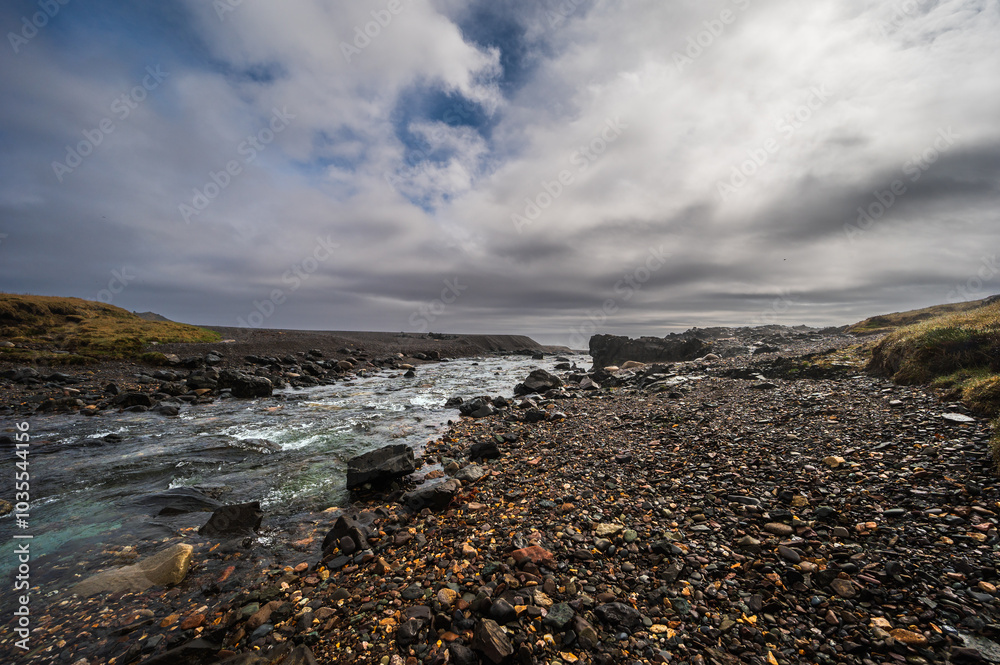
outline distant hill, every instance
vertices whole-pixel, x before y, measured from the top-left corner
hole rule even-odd
[[[137,316],[142,319],[147,321],[162,322],[173,322],[173,321],[156,313],[147,311],[148,312],[132,312]]]
[[[22,361],[54,360],[64,363],[85,363],[96,358],[136,358],[150,343],[193,342],[211,342],[219,339],[219,334],[201,327],[165,321],[150,321],[119,307],[84,299],[10,294],[0,293],[0,342],[0,360]]]
[[[981,300],[950,304],[937,305],[920,309],[875,316],[864,320],[849,327],[846,332],[856,334],[880,334],[890,332],[902,327],[922,322],[945,315],[967,312],[991,305],[1000,301],[1000,295],[995,295]]]

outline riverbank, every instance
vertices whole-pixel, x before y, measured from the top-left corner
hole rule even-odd
[[[492,354],[532,355],[560,350],[542,346],[527,336],[451,334],[309,331],[208,327],[220,340],[206,343],[171,343],[151,345],[136,359],[92,358],[87,365],[34,364],[0,359],[1,416],[66,412],[95,415],[110,409],[164,409],[164,415],[173,415],[184,403],[197,404],[215,399],[224,391],[234,396],[259,397],[276,388],[324,385],[385,368],[407,370],[420,363]]]
[[[334,540],[324,553],[323,543],[340,513],[316,513],[269,542],[230,540],[219,545],[189,533],[194,550],[188,577],[175,587],[84,599],[61,594],[35,613],[34,652],[24,662],[121,663],[278,662],[293,645],[305,663],[307,647],[319,663],[631,663],[787,663],[978,662],[995,658],[1000,629],[997,562],[1000,491],[988,454],[988,424],[921,387],[902,387],[862,374],[863,363],[837,354],[802,360],[769,353],[754,359],[738,358],[590,374],[600,386],[583,385],[580,372],[563,375],[566,385],[482,419],[465,419],[427,445],[420,482],[401,489],[428,487],[447,472],[466,479],[446,506],[412,513],[399,493],[358,495],[349,509],[365,542]],[[133,560],[137,551],[109,550],[109,562]]]

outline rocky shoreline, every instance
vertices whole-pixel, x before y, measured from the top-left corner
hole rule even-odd
[[[74,413],[93,417],[107,410],[154,411],[165,416],[175,416],[185,404],[204,404],[220,397],[252,398],[269,396],[275,388],[325,385],[386,368],[407,371],[421,363],[488,354],[532,355],[549,350],[525,336],[298,331],[227,328],[211,328],[223,336],[222,342],[198,344],[166,344],[149,347],[149,362],[105,360],[82,368],[35,366],[0,362],[1,416],[24,415],[35,413]]]
[[[60,594],[34,616],[33,652],[19,658],[31,663],[407,663],[671,663],[720,664],[1000,662],[999,485],[988,452],[988,425],[919,387],[900,387],[867,375],[849,361],[816,364],[800,356],[831,341],[819,338],[786,353],[588,372],[566,371],[557,378],[535,373],[513,396],[465,399],[469,415],[428,446],[415,476],[356,493],[350,509],[312,515],[294,533],[268,534],[268,546],[248,535],[189,536],[188,570],[174,586],[85,597]],[[0,651],[13,650],[10,631],[0,641]]]

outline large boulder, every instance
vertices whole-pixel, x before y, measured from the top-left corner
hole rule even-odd
[[[563,385],[563,381],[558,377],[550,373],[543,369],[538,369],[531,372],[527,378],[522,383],[515,386],[514,394],[518,396],[534,393],[543,393],[551,389],[557,388]]]
[[[231,389],[232,396],[240,398],[247,398],[268,397],[272,395],[273,383],[267,378],[230,370],[227,370],[219,373],[218,387]]]
[[[347,480],[347,487],[351,489],[359,487],[367,483],[386,483],[412,473],[416,470],[413,450],[407,444],[393,444],[352,458],[348,461]]]
[[[611,366],[621,366],[630,361],[643,363],[674,362],[693,360],[712,352],[712,344],[694,337],[670,336],[662,338],[650,337],[642,337],[634,340],[624,336],[604,335],[595,335],[590,338],[590,351],[595,369]]]
[[[141,592],[151,587],[176,584],[183,580],[189,569],[194,547],[188,544],[178,544],[129,566],[100,572],[88,578],[72,588],[71,592],[84,597],[100,593]]]
[[[198,534],[208,537],[247,535],[257,531],[260,527],[263,515],[259,502],[255,501],[241,504],[234,504],[222,506],[214,511],[206,524],[199,528]]]

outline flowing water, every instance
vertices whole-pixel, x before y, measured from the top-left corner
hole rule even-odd
[[[224,399],[208,405],[185,407],[179,417],[167,418],[152,414],[107,412],[92,419],[77,415],[40,416],[0,421],[0,431],[9,433],[17,422],[30,423],[31,506],[28,531],[17,530],[13,514],[0,519],[0,541],[9,543],[15,531],[32,534],[32,559],[51,571],[42,584],[61,582],[59,571],[87,572],[105,562],[99,555],[102,547],[163,539],[207,520],[208,513],[196,513],[173,520],[155,517],[143,499],[172,488],[194,487],[226,503],[261,501],[266,525],[272,529],[299,514],[348,504],[349,498],[345,487],[346,461],[353,456],[392,443],[405,443],[417,449],[441,433],[449,419],[458,419],[458,410],[443,407],[451,396],[512,395],[513,386],[538,366],[553,372],[555,361],[516,357],[457,360],[418,367],[416,378],[405,379],[400,372],[386,370],[347,382],[299,390],[278,390],[272,399],[250,400]],[[12,556],[0,558],[0,575],[11,573]],[[570,358],[583,367],[585,356]],[[110,441],[92,441],[111,434]]]

